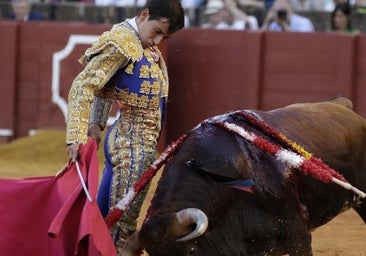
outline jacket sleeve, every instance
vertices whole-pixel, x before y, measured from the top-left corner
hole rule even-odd
[[[91,111],[89,124],[98,124],[101,128],[103,131],[105,128],[108,120],[109,114],[112,104],[113,101],[111,100],[95,97],[91,107]]]
[[[109,80],[120,66],[128,61],[128,57],[124,55],[113,45],[107,45],[96,55],[90,60],[84,69],[75,79],[72,84],[68,97],[68,112],[66,134],[66,144],[81,143],[85,143],[87,140],[87,132],[89,123],[91,103],[92,103],[95,97],[95,92],[101,89]]]

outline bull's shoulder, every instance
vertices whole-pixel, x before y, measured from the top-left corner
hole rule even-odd
[[[312,128],[319,127],[327,127],[327,128],[333,124],[339,124],[358,127],[362,127],[363,130],[366,126],[366,121],[352,109],[353,105],[351,101],[345,97],[335,97],[329,100],[317,102],[295,103],[284,107],[262,112],[256,111],[256,114],[260,116],[262,121],[266,122],[268,124],[276,127],[280,129],[286,127],[290,129],[294,128],[299,129],[302,127]]]
[[[286,109],[291,108],[300,109],[315,108],[322,109],[323,106],[329,106],[330,103],[332,103],[330,106],[331,108],[332,104],[336,104],[336,106],[333,105],[333,108],[337,108],[340,106],[345,107],[349,109],[353,110],[353,104],[351,100],[343,96],[337,96],[335,97],[329,99],[329,100],[317,102],[297,103],[292,104],[285,107],[283,108]]]
[[[343,96],[338,96],[333,98],[332,98],[329,100],[330,102],[344,106],[350,109],[353,109],[353,105],[352,101],[347,98]]]

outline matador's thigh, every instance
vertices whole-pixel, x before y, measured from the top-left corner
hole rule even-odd
[[[121,117],[113,127],[107,138],[109,154],[110,159],[113,166],[113,173],[112,182],[110,190],[110,205],[115,206],[138,180],[146,169],[149,168],[155,159],[156,146],[160,130],[160,121],[156,116],[156,111],[144,110],[136,108],[131,108],[123,112]],[[117,249],[120,248],[119,243],[123,244],[125,240],[136,228],[138,215],[149,187],[148,184],[138,195],[131,204],[118,223],[112,230],[112,235],[117,245]]]

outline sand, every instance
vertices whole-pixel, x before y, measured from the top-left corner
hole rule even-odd
[[[54,175],[67,163],[68,159],[64,140],[65,136],[65,131],[51,130],[40,131],[35,135],[18,139],[8,143],[0,144],[0,178],[18,178],[44,176]],[[366,232],[366,226],[358,215],[352,210],[348,210],[313,232],[313,250],[314,256],[366,256],[366,244],[365,240]],[[154,189],[156,185],[157,178],[155,178],[143,208],[142,216],[144,216],[152,195]],[[103,167],[103,157],[102,150],[99,150],[98,155],[101,171]]]

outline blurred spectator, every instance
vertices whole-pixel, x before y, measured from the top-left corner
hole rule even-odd
[[[325,11],[326,9],[326,0],[291,0],[291,2],[293,9],[295,12],[304,11]]]
[[[206,0],[181,0],[182,6],[185,9],[192,9],[199,8],[204,5],[205,1]]]
[[[355,0],[355,6],[360,7],[366,7],[366,0]]]
[[[251,15],[248,15],[238,7],[238,3],[234,0],[224,0],[224,2],[225,6],[224,11],[226,11],[225,19],[221,28],[219,23],[218,28],[219,29],[223,29],[244,30],[257,30],[258,28],[258,21],[256,17]],[[227,24],[228,26],[225,25]]]
[[[347,3],[338,3],[335,7],[334,11],[332,12],[331,19],[331,28],[333,32],[346,33],[348,34],[359,33],[359,30],[353,29],[352,24],[352,7]]]
[[[199,24],[201,16],[201,11],[200,13],[201,7],[203,7],[205,5],[207,0],[181,0],[182,6],[184,8],[185,12],[185,27],[187,27],[191,25],[195,26]]]
[[[295,13],[294,12],[292,6],[288,0],[276,0],[269,11],[268,11],[263,23],[262,30],[280,31],[303,32],[310,32],[314,31],[314,27],[312,22],[309,18],[301,16]]]
[[[45,18],[43,14],[39,12],[32,10],[32,8],[30,0],[12,0],[11,3],[13,13],[9,16],[9,19],[14,20],[24,21],[45,20]]]
[[[358,13],[366,14],[366,0],[356,0],[355,5],[357,14]]]
[[[254,0],[238,0],[238,3],[240,6],[247,7],[264,8],[265,6],[265,2],[273,2],[273,1]],[[268,3],[270,4],[272,3]]]
[[[334,6],[334,0],[325,0],[325,11],[330,12],[332,12],[334,8],[335,4]]]
[[[204,11],[204,14],[206,18],[206,23],[202,24],[201,27],[204,28],[216,28],[216,26],[220,23],[224,21],[224,11],[223,13],[224,4],[222,0],[209,0]]]
[[[146,2],[146,0],[94,0],[94,3],[99,6],[109,6],[126,7],[143,7]]]
[[[146,0],[94,0],[94,4],[102,6],[107,6],[111,5],[121,7],[143,7],[146,2]],[[205,1],[206,0],[181,0],[181,1],[183,8],[188,9],[194,9],[199,7],[202,6]],[[78,0],[81,1],[90,1],[88,0]]]
[[[352,7],[354,5],[356,0],[333,0],[335,6],[336,5],[339,3],[347,3],[351,5]]]
[[[265,9],[268,9],[266,10],[270,9],[275,1],[276,0],[264,0],[264,5]]]
[[[355,8],[362,7],[366,7],[366,0],[329,0],[327,1],[332,1],[332,3],[331,7],[332,7],[331,11],[333,11],[336,5],[342,3],[347,3],[353,7],[357,7]]]
[[[347,3],[351,5],[351,6],[355,6],[358,4],[356,4],[359,0],[327,0],[327,5],[326,7],[327,11],[333,12],[334,9],[337,4],[342,3]],[[364,1],[364,0],[360,0],[362,1]]]
[[[235,0],[209,0],[207,4],[206,8],[204,12],[207,18],[207,22],[201,25],[202,28],[213,28],[217,29],[238,30],[254,30],[258,29],[258,22],[256,17],[248,15],[239,8]]]
[[[107,23],[112,23],[109,21],[111,18],[111,16],[115,16],[120,17],[124,16],[124,12],[123,8],[126,7],[143,7],[146,3],[147,0],[94,0],[94,3],[98,6],[108,6],[123,7],[118,9],[114,10],[105,9],[103,15],[107,21]],[[188,9],[192,8],[193,9],[198,7],[204,0],[181,0],[183,8]],[[189,27],[190,25],[189,17],[186,14],[185,19],[184,27]],[[80,2],[86,2],[91,1],[93,0],[77,0]]]
[[[266,12],[266,2],[268,1],[260,0],[237,0],[237,3],[240,8],[246,8],[243,10],[247,10],[250,11],[251,16],[253,16],[255,17],[259,28],[262,24],[263,19]]]

